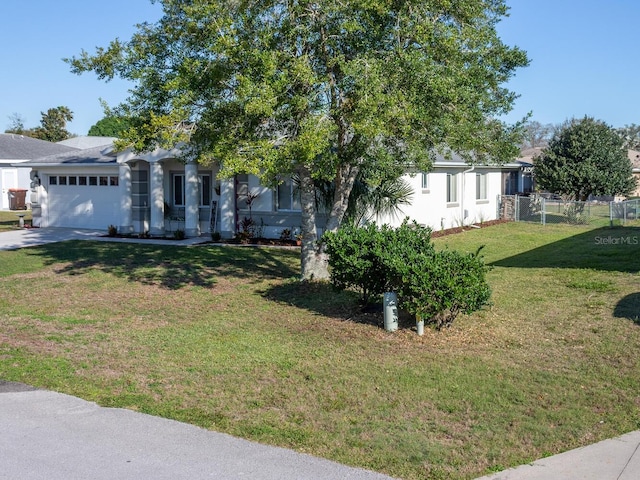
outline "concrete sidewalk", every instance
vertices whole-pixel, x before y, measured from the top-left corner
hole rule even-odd
[[[536,461],[530,464],[521,466],[483,477],[476,480],[636,480],[640,479],[640,431],[635,431],[614,439],[607,440]]]
[[[128,243],[133,243],[137,242],[146,244],[188,246],[205,242],[209,240],[209,237],[201,237],[189,238],[182,240],[147,239],[108,237],[105,231],[98,230],[63,228],[54,228],[29,228],[12,230],[0,232],[0,250],[12,250],[70,240],[89,240]]]
[[[263,445],[178,422],[122,409],[104,408],[74,397],[47,391],[30,389],[23,385],[0,381],[0,479],[43,480],[138,480],[142,479],[165,480],[235,479],[244,478],[253,480],[310,479],[390,480],[388,476],[366,470],[348,467],[337,463],[285,449]]]

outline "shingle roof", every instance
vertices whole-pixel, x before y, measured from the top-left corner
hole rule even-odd
[[[48,155],[72,151],[76,151],[78,149],[71,147],[20,135],[14,134],[3,134],[0,134],[0,160],[11,160],[16,161],[25,160],[29,160]]]
[[[117,137],[93,136],[77,136],[58,142],[58,144],[80,149],[84,149],[96,147],[101,146],[105,146],[112,145],[116,138]]]
[[[111,146],[101,146],[80,150],[76,149],[66,152],[42,157],[26,162],[20,165],[31,167],[42,166],[82,165],[108,165],[117,163],[117,158]]]

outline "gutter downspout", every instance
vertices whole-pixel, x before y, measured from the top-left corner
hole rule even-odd
[[[465,226],[465,213],[464,208],[465,188],[465,184],[466,174],[469,173],[473,172],[475,168],[475,165],[472,165],[469,169],[462,172],[462,188],[460,206],[461,204],[461,222],[462,226]]]

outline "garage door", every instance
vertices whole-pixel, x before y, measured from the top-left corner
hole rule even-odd
[[[50,177],[47,188],[47,202],[46,225],[54,227],[85,228],[106,230],[109,225],[119,225],[119,198],[118,177],[107,175],[86,176],[70,175],[59,175],[61,176]]]

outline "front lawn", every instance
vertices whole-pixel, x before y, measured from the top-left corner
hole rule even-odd
[[[585,227],[509,223],[434,239],[437,247],[473,251],[482,244],[486,260],[494,266],[488,277],[494,293],[492,307],[456,320],[452,328],[418,337],[409,324],[394,334],[383,331],[379,313],[361,314],[354,305],[355,296],[333,292],[329,286],[299,285],[295,280],[299,267],[298,252],[278,249],[205,246],[181,248],[82,241],[0,253],[0,377],[78,396],[108,406],[123,407],[178,420],[409,479],[468,479],[640,428],[640,228],[592,229]]]

